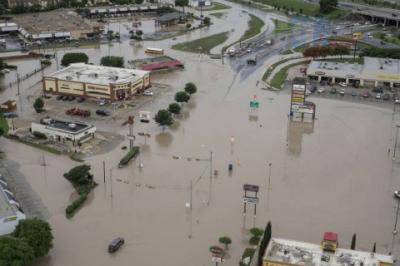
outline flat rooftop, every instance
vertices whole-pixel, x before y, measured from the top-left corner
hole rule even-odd
[[[71,64],[71,65],[56,72],[50,75],[45,76],[62,80],[73,81],[78,82],[95,84],[102,85],[119,84],[123,84],[129,82],[134,82],[142,78],[150,72],[147,71],[132,69],[99,66],[81,63]]]
[[[271,238],[271,239],[264,256],[264,260],[272,261],[294,265],[313,265],[315,266],[320,265],[324,266],[328,265],[337,266],[346,266],[350,265],[355,266],[379,266],[381,262],[393,264],[393,259],[391,256],[368,252],[358,251],[347,249],[337,249],[335,253],[323,252],[321,246],[316,244],[276,238]]]
[[[320,61],[312,60],[307,70],[307,74],[314,74],[308,72],[320,72],[320,74],[329,76],[331,75],[337,77],[342,77],[351,76],[354,78],[361,78],[361,72],[363,68],[363,65],[358,64],[342,63],[326,61]],[[324,73],[326,74],[321,74]]]
[[[12,21],[14,22],[31,34],[51,33],[62,32],[84,31],[88,31],[92,30],[92,26],[83,19],[77,14],[70,10],[60,9],[56,10],[47,12],[30,13],[17,15],[12,16]]]
[[[45,125],[48,127],[63,131],[72,134],[78,134],[84,131],[93,127],[94,126],[86,124],[79,122],[70,122],[59,120],[49,118],[45,118],[40,121],[40,124]]]
[[[307,70],[307,75],[320,75],[324,76],[345,77],[357,79],[391,81],[396,82],[400,82],[400,60],[398,59],[381,58],[369,57],[364,57],[364,64],[360,64],[342,63],[326,61],[320,61],[312,60]]]

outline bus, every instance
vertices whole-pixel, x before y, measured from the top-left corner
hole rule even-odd
[[[164,50],[159,48],[146,48],[145,53],[149,54],[153,54],[162,55],[164,54]]]

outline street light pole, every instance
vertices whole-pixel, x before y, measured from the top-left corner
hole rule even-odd
[[[110,183],[111,197],[112,199],[113,195],[112,182],[112,170],[113,170],[111,167],[110,172]]]
[[[270,189],[271,174],[271,171],[272,163],[269,163],[269,170],[268,185],[268,189]]]

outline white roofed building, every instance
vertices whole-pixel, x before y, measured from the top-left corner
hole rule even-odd
[[[310,64],[306,72],[309,79],[321,81],[322,80],[334,83],[343,82],[347,84],[357,84],[361,86],[374,87],[383,86],[400,88],[400,61],[399,59],[364,57],[364,63],[360,64],[340,63],[336,62],[313,60]]]
[[[105,99],[115,101],[128,99],[137,93],[141,92],[150,86],[150,72],[142,70],[120,68],[100,66],[81,63],[76,63],[69,66],[43,78],[43,89],[45,93],[50,93],[64,95],[78,96],[92,98]]]

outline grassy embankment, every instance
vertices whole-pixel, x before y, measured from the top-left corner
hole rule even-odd
[[[263,20],[262,20],[256,16],[251,14],[249,14],[250,18],[248,22],[248,28],[240,38],[240,39],[228,45],[223,48],[223,52],[229,47],[234,45],[240,42],[240,41],[244,41],[249,39],[255,36],[260,33],[262,29],[265,24]]]
[[[373,34],[374,38],[375,38],[379,39],[388,43],[397,44],[395,45],[400,45],[400,34],[397,36],[396,36],[392,34],[389,35],[385,33],[381,32],[376,32]]]
[[[294,63],[282,68],[282,69],[278,71],[272,79],[270,83],[270,84],[272,87],[280,89],[287,77],[289,69],[295,66],[306,64],[307,63],[303,61],[301,62]]]
[[[221,44],[227,40],[229,35],[229,32],[223,32],[221,33],[220,33],[205,37],[191,41],[176,44],[172,46],[172,49],[188,52],[195,53],[201,53],[210,54],[210,50],[215,47]]]
[[[1,112],[0,114],[0,127],[3,131],[3,134],[6,135],[8,134],[9,127],[7,121],[2,114]]]
[[[224,12],[218,12],[214,13],[211,13],[208,15],[216,17],[217,18],[221,19],[225,14]]]
[[[275,28],[273,32],[275,34],[279,34],[279,33],[291,31],[295,26],[294,24],[278,20],[274,19],[273,21],[275,26]]]
[[[214,2],[212,3],[213,7],[209,10],[215,11],[220,10],[229,9],[232,7],[218,2]]]

